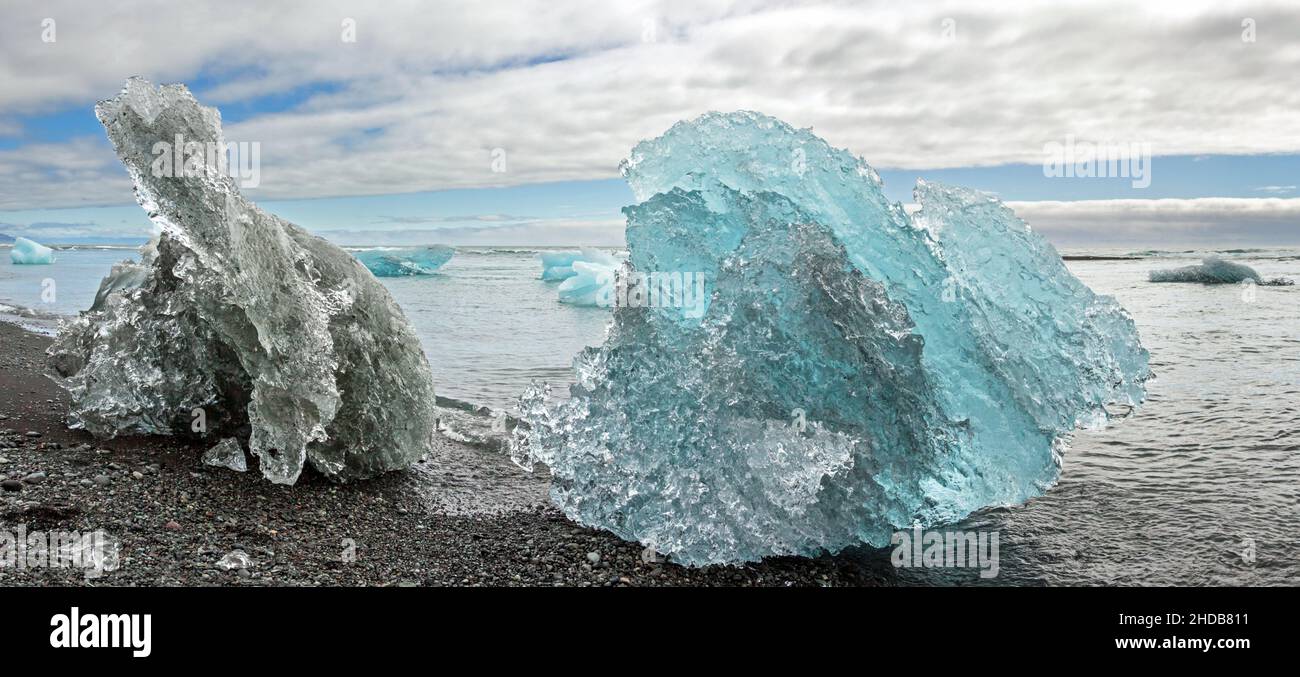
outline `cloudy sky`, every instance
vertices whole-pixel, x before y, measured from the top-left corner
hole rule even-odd
[[[227,140],[260,144],[260,184],[246,193],[272,211],[342,242],[445,242],[463,244],[615,244],[622,241],[621,207],[633,199],[618,177],[617,164],[637,141],[708,110],[756,109],[813,131],[881,169],[890,197],[906,203],[917,177],[972,186],[998,194],[1039,230],[1063,246],[1146,244],[1300,244],[1300,9],[1285,2],[960,2],[910,3],[683,0],[660,2],[558,0],[495,2],[77,2],[0,0],[0,231],[55,242],[139,237],[150,229],[92,112],[95,101],[114,95],[128,76],[187,83],[201,101],[222,109]],[[1043,167],[1052,149],[1073,142],[1142,147],[1149,183],[1120,178],[1048,176]]]

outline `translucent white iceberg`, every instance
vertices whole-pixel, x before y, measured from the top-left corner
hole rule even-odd
[[[355,252],[356,258],[360,261],[377,277],[395,277],[429,275],[434,273],[454,256],[455,250],[451,247],[443,245],[435,245],[425,247],[398,249],[378,249]]]
[[[952,522],[984,506],[1017,504],[1048,489],[1059,475],[1059,453],[1076,427],[1105,424],[1108,404],[1142,402],[1149,361],[1129,315],[1110,298],[1097,296],[1070,274],[1058,254],[999,201],[977,192],[922,183],[915,193],[922,210],[913,217],[885,198],[878,175],[862,161],[810,134],[758,113],[707,114],[637,146],[622,168],[640,203],[625,209],[631,269],[644,273],[701,273],[711,298],[701,316],[673,307],[617,306],[605,345],[579,354],[570,398],[551,401],[541,386],[524,394],[511,452],[523,466],[542,461],[552,469],[552,499],[571,518],[647,545],[685,564],[748,561],[774,555],[813,555],[864,543],[886,547],[895,529]]]
[[[219,111],[199,105],[183,85],[156,87],[133,77],[117,97],[100,103],[95,111],[135,185],[137,199],[162,233],[142,251],[140,264],[119,264],[102,284],[94,307],[63,328],[50,351],[50,365],[70,394],[69,425],[103,437],[138,433],[232,436],[249,429],[246,444],[265,477],[276,483],[294,484],[306,462],[336,482],[368,477],[410,465],[429,449],[436,424],[433,381],[418,338],[386,290],[351,254],[244,200],[225,168],[210,166],[201,152],[193,169],[171,177],[150,171],[157,143],[223,144]]]
[[[52,249],[27,238],[16,237],[10,252],[11,263],[21,265],[48,265],[55,263],[55,257]]]
[[[581,257],[569,263],[572,274],[560,284],[557,290],[558,297],[561,302],[581,306],[609,305],[608,299],[612,298],[611,290],[615,283],[615,274],[623,262],[612,254],[592,249],[583,249]]]

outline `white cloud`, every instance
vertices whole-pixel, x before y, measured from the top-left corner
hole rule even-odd
[[[206,103],[228,106],[311,83],[329,87],[298,107],[227,125],[229,140],[262,142],[262,186],[249,194],[258,199],[374,194],[615,176],[617,163],[636,142],[707,110],[757,109],[807,127],[879,166],[908,169],[1041,162],[1044,143],[1067,138],[1148,142],[1157,155],[1300,152],[1300,88],[1287,86],[1300,64],[1300,13],[1279,2],[1190,1],[1151,3],[1048,1],[990,4],[975,12],[965,3],[667,1],[663,2],[293,2],[237,6],[215,0],[204,2],[45,3],[9,10],[0,25],[0,116],[6,119],[85,104],[112,95],[130,74],[161,81],[194,81],[202,73],[220,83],[201,94]],[[0,209],[128,201],[130,193],[105,148],[70,142],[71,153],[33,145],[0,152]],[[40,18],[58,20],[57,43],[40,42]],[[340,41],[342,17],[357,20],[357,43]],[[509,172],[492,173],[490,152],[505,148]],[[1243,16],[1256,18],[1256,42],[1241,40]],[[943,19],[954,19],[955,40],[943,36]]]
[[[1192,245],[1229,241],[1241,244],[1300,244],[1300,198],[1197,198],[1148,200],[1132,199],[1081,201],[1043,201],[1009,202],[1008,206],[1037,231],[1058,245],[1082,246],[1103,244]]]

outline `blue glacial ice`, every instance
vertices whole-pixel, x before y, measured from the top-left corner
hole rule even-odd
[[[576,274],[572,268],[572,264],[582,258],[582,251],[562,251],[560,252],[544,252],[539,255],[543,270],[541,276],[542,281],[562,281]]]
[[[433,274],[453,257],[455,252],[454,248],[442,244],[423,247],[399,249],[376,249],[354,252],[354,256],[360,261],[377,277],[395,277],[428,275]]]
[[[1154,270],[1149,273],[1149,282],[1173,282],[1215,284],[1231,284],[1249,281],[1262,285],[1281,286],[1294,284],[1289,280],[1282,278],[1265,280],[1252,268],[1242,264],[1226,261],[1221,258],[1212,256],[1203,259],[1201,264],[1162,270]]]
[[[512,433],[511,456],[524,467],[544,462],[553,474],[552,499],[570,518],[639,542],[688,565],[748,561],[776,555],[813,555],[857,545],[887,546],[895,529],[950,523],[986,506],[1014,505],[1047,491],[1058,478],[1060,455],[1076,427],[1102,427],[1112,416],[1109,404],[1136,406],[1143,400],[1149,361],[1130,316],[1112,298],[1096,295],[1069,273],[1056,251],[997,199],[973,191],[921,182],[914,193],[921,210],[911,216],[883,196],[881,179],[863,161],[779,120],[749,112],[705,115],[638,145],[621,167],[639,203],[624,209],[631,270],[703,273],[710,302],[702,315],[671,307],[617,306],[606,342],[575,357],[576,382],[568,399],[548,397],[549,387],[537,384],[520,398],[522,424]]]
[[[21,265],[46,265],[55,263],[53,250],[25,237],[16,237],[10,252],[11,263]]]
[[[609,305],[601,299],[610,299],[616,273],[622,265],[622,261],[612,254],[592,249],[584,249],[580,257],[570,263],[571,274],[558,286],[557,293],[559,301],[570,305],[589,306]]]

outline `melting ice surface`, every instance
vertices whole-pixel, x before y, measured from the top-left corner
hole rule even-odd
[[[216,439],[242,434],[263,475],[275,483],[294,484],[306,462],[336,482],[367,477],[411,464],[428,450],[435,428],[435,399],[431,373],[417,337],[386,289],[356,260],[341,249],[245,201],[227,172],[206,163],[202,153],[192,156],[193,171],[162,178],[151,171],[155,143],[177,139],[220,147],[223,142],[219,112],[200,105],[182,84],[158,87],[133,77],[117,97],[100,103],[95,112],[135,185],[137,199],[162,234],[142,250],[140,263],[119,263],[102,283],[93,307],[61,330],[50,352],[49,364],[70,394],[69,424],[102,437],[135,433],[185,434],[204,429]]]
[[[921,182],[914,193],[922,209],[911,217],[884,197],[878,175],[860,159],[771,117],[744,112],[702,115],[636,147],[622,169],[640,203],[625,209],[630,265],[637,272],[703,272],[711,297],[702,317],[671,307],[618,307],[605,344],[579,354],[569,400],[549,400],[544,387],[533,387],[521,399],[523,425],[515,429],[511,453],[524,466],[543,461],[553,472],[552,499],[571,518],[645,544],[686,564],[749,561],[772,555],[813,555],[864,543],[882,547],[898,528],[949,523],[985,506],[1017,504],[1047,490],[1059,476],[1059,454],[1075,427],[1104,425],[1109,403],[1139,404],[1149,375],[1148,360],[1130,316],[1110,297],[1097,296],[1068,272],[1056,251],[996,199],[973,191]]]
[[[53,250],[25,237],[17,237],[14,241],[10,254],[12,264],[41,265],[53,264],[55,260]]]
[[[454,256],[455,250],[451,247],[443,245],[435,245],[425,247],[402,249],[378,249],[355,252],[355,256],[377,277],[397,277],[433,274]]]
[[[1294,283],[1284,278],[1264,281],[1257,272],[1249,266],[1224,260],[1218,257],[1206,257],[1201,264],[1171,269],[1151,271],[1149,275],[1149,282],[1182,282],[1212,284],[1226,284],[1243,282],[1248,280],[1257,284],[1286,286]]]

